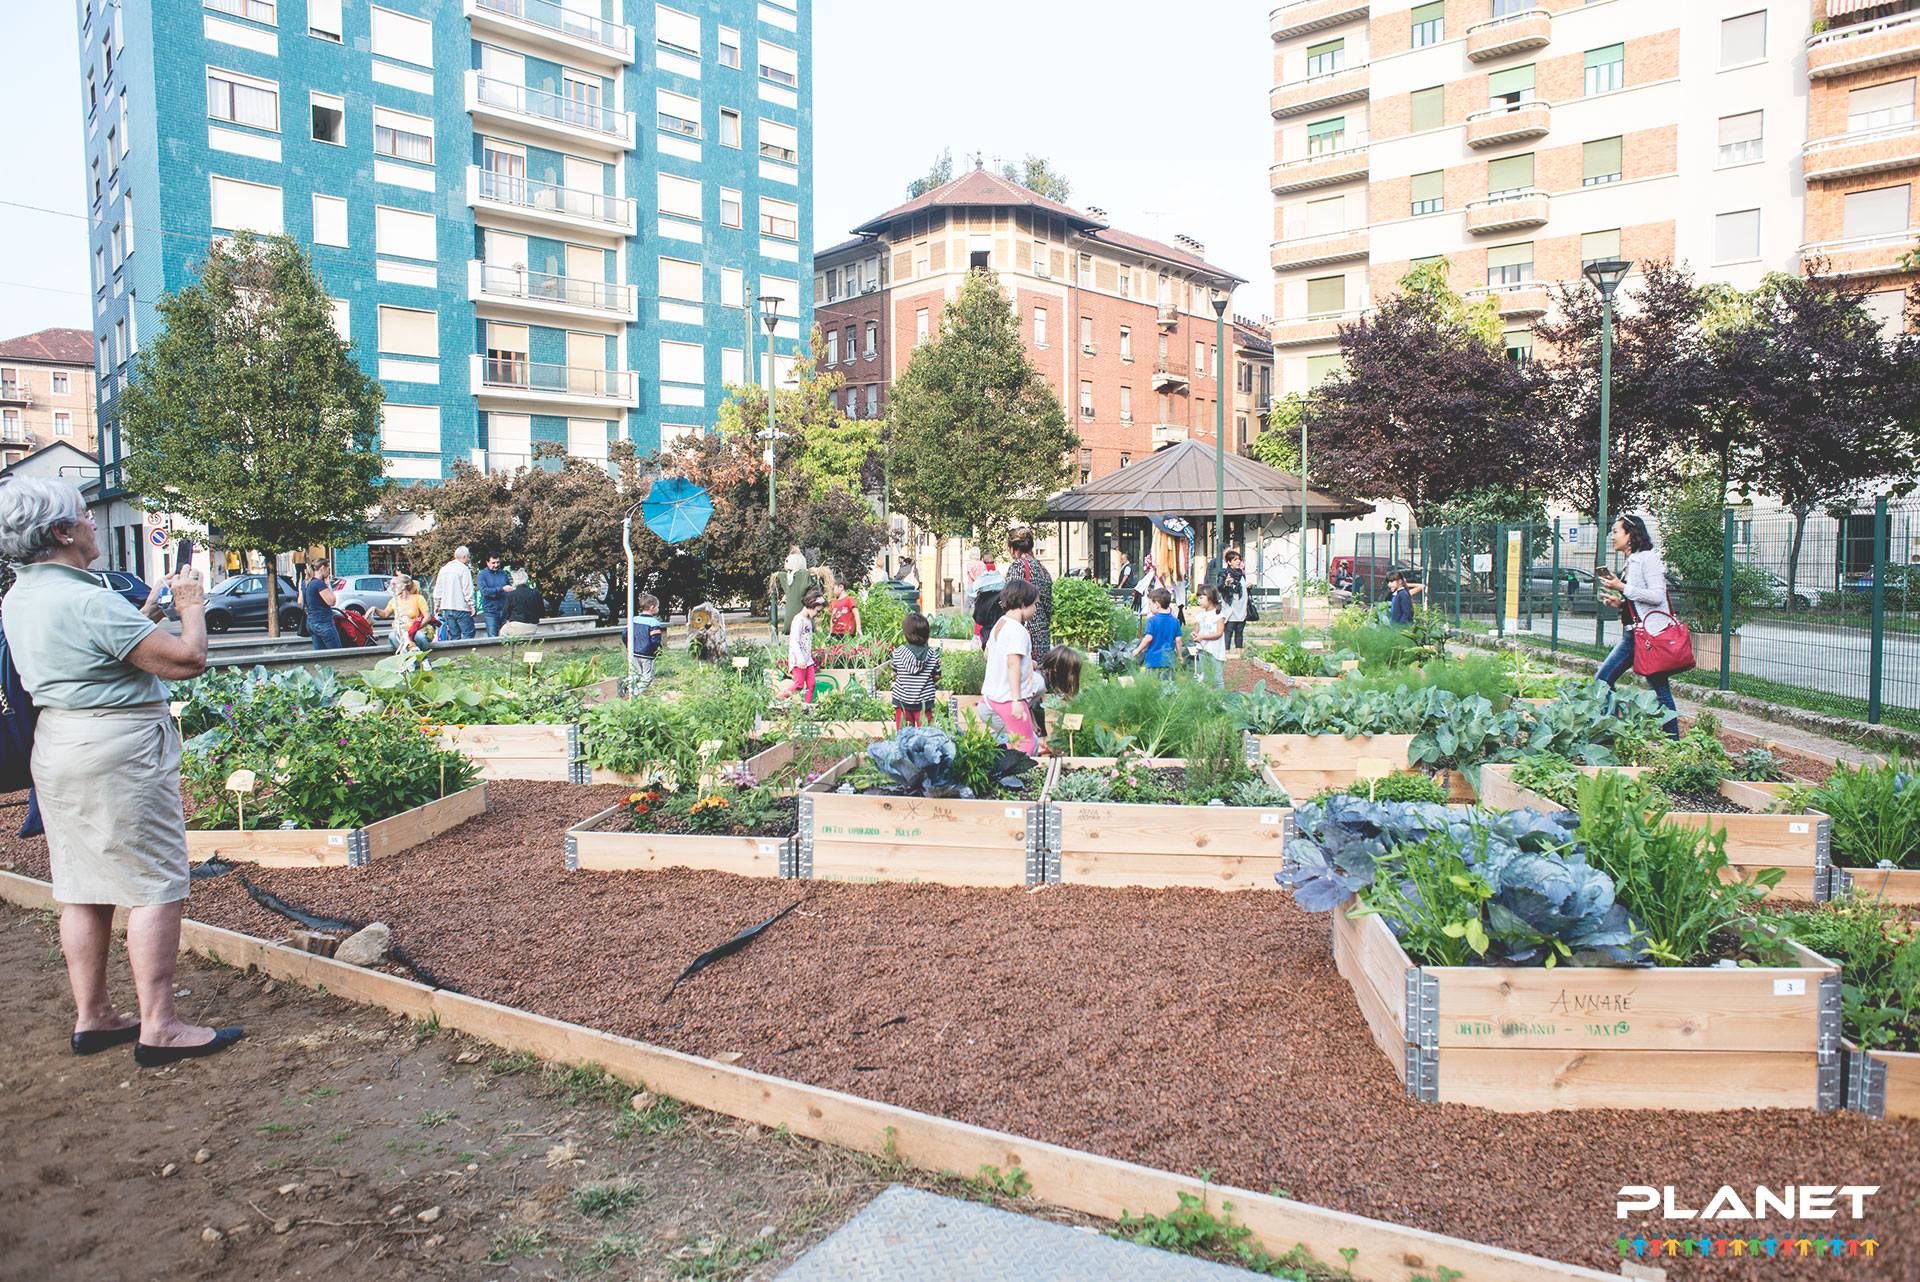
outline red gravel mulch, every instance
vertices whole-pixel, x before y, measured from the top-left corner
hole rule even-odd
[[[387,921],[411,957],[465,992],[700,1055],[741,1052],[748,1067],[1047,1141],[1290,1196],[1327,1206],[1613,1271],[1620,1234],[1661,1230],[1613,1218],[1621,1184],[1672,1184],[1695,1207],[1719,1189],[1809,1183],[1880,1185],[1865,1226],[1882,1244],[1873,1261],[1663,1261],[1673,1278],[1824,1277],[1920,1278],[1920,1124],[1801,1112],[1504,1114],[1408,1102],[1330,959],[1328,918],[1300,913],[1282,893],[1047,888],[1044,892],[741,879],[704,872],[569,874],[563,868],[561,829],[613,803],[622,789],[494,782],[491,812],[431,844],[357,870],[247,870],[254,883],[313,913]],[[251,902],[233,875],[195,883],[191,917],[270,938],[284,938],[291,924]],[[753,944],[661,999],[690,958],[799,899],[805,904]],[[45,845],[0,838],[0,861],[44,877]],[[9,835],[22,814],[19,796],[0,799],[0,824]]]

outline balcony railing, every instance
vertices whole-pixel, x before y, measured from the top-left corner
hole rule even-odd
[[[1273,40],[1279,41],[1367,17],[1370,0],[1293,0],[1270,10],[1270,35]]]
[[[1910,167],[1920,163],[1920,122],[1910,120],[1811,141],[1804,146],[1802,170],[1809,181],[1837,180],[1883,171]]]
[[[1278,348],[1337,342],[1340,326],[1354,324],[1368,315],[1370,308],[1352,308],[1333,312],[1317,313],[1301,317],[1275,319],[1268,328],[1274,345]]]
[[[1369,136],[1366,130],[1355,130],[1339,136],[1340,141],[1329,149],[1278,162],[1270,168],[1270,188],[1277,194],[1321,186],[1365,176],[1369,166]]]
[[[1807,43],[1808,77],[1818,79],[1907,62],[1920,62],[1920,11],[1902,13],[1875,21],[1845,26],[1811,37]]]
[[[1529,99],[1524,101],[1498,103],[1468,115],[1466,122],[1466,141],[1470,147],[1483,147],[1546,134],[1551,128],[1551,105],[1543,100]]]
[[[1807,265],[1824,264],[1824,274],[1842,276],[1868,276],[1885,274],[1899,270],[1906,255],[1920,249],[1920,227],[1905,230],[1804,244],[1800,248],[1800,257]]]
[[[572,276],[535,272],[521,268],[476,262],[473,266],[475,290],[485,297],[549,303],[630,316],[634,315],[635,293],[631,285],[598,281]]]
[[[630,230],[634,227],[634,203],[631,199],[529,179],[519,175],[502,173],[471,165],[472,193],[476,200],[542,213],[550,213],[606,224],[612,228]]]
[[[1466,33],[1466,53],[1470,61],[1481,61],[1547,45],[1551,37],[1551,12],[1544,9],[1529,9],[1488,20],[1468,27]]]
[[[632,371],[581,367],[529,361],[515,357],[475,356],[480,384],[488,389],[600,399],[628,404],[634,401],[634,375]]]
[[[631,27],[606,21],[596,16],[577,12],[549,0],[473,0],[477,8],[522,21],[547,30],[599,45],[611,51],[626,53],[632,49]]]
[[[1545,191],[1529,188],[1498,193],[1483,199],[1469,202],[1466,208],[1466,228],[1471,233],[1488,233],[1544,224],[1549,218],[1551,197]]]
[[[473,78],[474,103],[524,117],[603,135],[612,140],[630,144],[633,137],[632,114],[617,111],[598,103],[560,95],[475,72],[468,72]]]
[[[1360,63],[1331,70],[1320,74],[1277,86],[1270,93],[1270,112],[1276,119],[1340,103],[1364,99],[1369,95],[1370,75],[1369,63]]]
[[[33,399],[29,386],[23,382],[15,381],[0,381],[0,402],[13,404],[30,405]]]
[[[1270,251],[1270,265],[1275,271],[1321,265],[1367,257],[1369,250],[1369,233],[1365,227],[1341,229],[1329,232],[1296,235],[1272,245]]]
[[[1546,312],[1549,299],[1547,285],[1543,282],[1526,279],[1516,281],[1496,283],[1467,290],[1465,296],[1473,300],[1493,298],[1501,316],[1516,317],[1539,316]]]

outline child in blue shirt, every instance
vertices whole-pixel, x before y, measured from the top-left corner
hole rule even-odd
[[[656,657],[662,646],[667,626],[665,621],[657,616],[661,605],[654,594],[641,594],[636,601],[637,614],[631,622],[631,648],[634,659],[636,678],[633,693],[638,694],[649,687],[654,678]]]
[[[1181,629],[1178,619],[1172,614],[1172,595],[1166,588],[1156,588],[1148,595],[1152,610],[1146,622],[1141,639],[1134,652],[1136,658],[1143,657],[1143,666],[1167,678],[1172,677],[1176,664],[1180,645]]]

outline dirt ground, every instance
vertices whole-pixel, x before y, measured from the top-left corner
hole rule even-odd
[[[185,958],[178,979],[188,1017],[246,1025],[246,1039],[217,1058],[154,1070],[136,1069],[126,1049],[78,1059],[65,1050],[72,1014],[51,916],[0,906],[0,1019],[8,1029],[0,1063],[0,1279],[421,1279],[725,1279],[770,1277],[900,1175],[884,1164],[646,1096],[591,1072],[570,1072],[292,986]],[[114,992],[131,995],[123,954],[115,945]]]

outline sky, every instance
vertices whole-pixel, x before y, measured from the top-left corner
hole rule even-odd
[[[1204,243],[1208,259],[1251,282],[1236,293],[1235,312],[1259,318],[1272,308],[1266,258],[1273,213],[1266,178],[1273,137],[1265,107],[1272,67],[1265,0],[1207,0],[1176,7],[1159,0],[1107,0],[1099,6],[1029,0],[887,0],[814,0],[815,214],[817,249],[845,239],[849,228],[906,199],[906,185],[950,146],[957,172],[978,152],[989,162],[1042,154],[1073,184],[1069,204],[1104,208],[1114,226],[1166,241],[1184,233]],[[0,271],[0,338],[56,325],[90,329],[84,165],[75,6],[67,0],[2,0],[12,56],[0,87],[0,118],[10,121],[7,180],[0,188],[0,242],[12,250]]]

